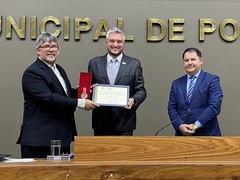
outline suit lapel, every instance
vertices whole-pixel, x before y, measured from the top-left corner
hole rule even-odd
[[[43,72],[47,72],[45,73],[49,75],[49,77],[50,77],[59,85],[57,86],[61,86],[60,87],[64,93],[65,94],[66,94],[60,82],[55,74],[52,70],[52,69],[47,66],[44,62],[41,61],[43,60],[37,59],[37,63],[39,67],[43,70],[45,71]],[[65,80],[65,79],[63,76],[64,80]],[[60,73],[62,74],[61,71]]]
[[[110,82],[108,78],[107,69],[107,55],[103,56],[101,59],[100,68],[104,76],[104,77],[106,84],[110,84]]]
[[[50,69],[52,68],[50,68],[43,62],[41,61],[43,60],[38,59],[37,64],[38,62],[39,67],[43,70],[57,83],[59,83],[60,86],[60,83],[57,78],[53,71]]]
[[[128,65],[129,63],[129,58],[128,60],[124,54],[121,61],[121,62],[119,66],[119,69],[115,80],[115,84],[117,84],[117,83],[121,77],[124,71]]]
[[[187,91],[186,87],[187,81],[187,75],[186,75],[184,76],[183,77],[181,83],[182,90],[183,94],[185,100],[187,101]]]
[[[56,65],[60,73],[64,80],[66,85],[67,91],[68,94],[67,95],[64,89],[59,81],[58,79],[58,81],[60,84],[64,92],[67,96],[69,95],[70,96],[69,92],[70,93],[71,92],[70,85],[70,84],[66,75],[62,68],[57,64]]]

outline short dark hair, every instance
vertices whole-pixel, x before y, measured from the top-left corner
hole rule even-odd
[[[182,55],[183,60],[184,58],[184,56],[186,52],[196,52],[197,56],[200,58],[202,58],[202,54],[200,50],[196,48],[192,47],[185,49]]]

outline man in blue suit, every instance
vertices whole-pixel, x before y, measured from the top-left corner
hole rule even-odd
[[[72,88],[66,73],[62,67],[55,62],[59,54],[59,46],[57,38],[53,34],[45,33],[38,36],[36,47],[36,52],[38,57],[35,62],[28,67],[24,72],[22,78],[22,87],[24,98],[24,108],[23,121],[20,134],[17,143],[21,145],[21,152],[22,158],[45,158],[51,154],[50,148],[51,140],[61,140],[61,153],[70,153],[70,143],[77,134],[74,115],[75,110],[79,108],[87,110],[91,110],[98,106],[97,104],[87,99],[77,99],[77,89]]]
[[[186,49],[182,55],[184,67],[187,73],[187,74],[177,79],[172,83],[168,105],[168,111],[169,117],[172,122],[174,128],[176,132],[175,135],[178,136],[221,136],[221,133],[217,117],[221,110],[221,106],[223,97],[223,93],[220,84],[220,80],[218,76],[205,72],[201,69],[203,62],[203,58],[201,52],[196,48],[191,47]]]
[[[92,83],[118,85],[125,85],[129,86],[129,98],[127,107],[120,107],[102,106],[93,110],[92,115],[92,127],[94,130],[94,136],[106,135],[132,136],[133,132],[136,128],[136,111],[140,105],[145,99],[147,94],[144,85],[144,80],[142,70],[141,63],[138,59],[128,56],[123,53],[123,50],[125,42],[125,35],[121,30],[117,28],[113,28],[108,31],[106,37],[106,45],[108,53],[102,56],[96,57],[90,60],[88,68],[88,71],[92,73]],[[112,60],[116,60],[116,64],[114,73],[111,69]]]

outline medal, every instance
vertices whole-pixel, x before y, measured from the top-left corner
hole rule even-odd
[[[86,92],[86,87],[83,87],[83,91],[81,95],[81,98],[86,99],[88,96]]]

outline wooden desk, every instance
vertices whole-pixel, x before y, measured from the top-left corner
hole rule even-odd
[[[22,163],[0,163],[0,180],[32,180],[36,179],[47,180],[126,180],[190,180],[240,180],[240,162],[192,162],[128,162],[91,162],[44,162]]]
[[[240,137],[193,137],[189,138],[167,137],[146,137],[76,137],[75,142],[75,147],[74,151],[76,160],[68,162],[55,162],[39,161],[28,163],[0,163],[0,179],[13,179],[24,180],[39,179],[60,180],[62,179],[71,180],[144,180],[218,180],[222,179],[227,180],[240,180]]]

